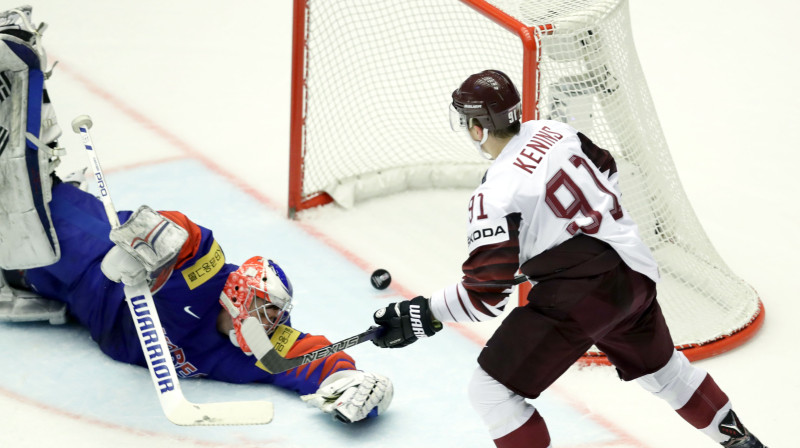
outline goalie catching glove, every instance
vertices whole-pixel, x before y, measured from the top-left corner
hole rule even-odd
[[[393,385],[389,379],[381,375],[355,370],[344,370],[335,373],[326,378],[315,393],[303,396],[300,398],[308,404],[316,407],[327,413],[332,414],[333,418],[344,423],[351,423],[382,414],[390,405],[393,395]]]
[[[414,342],[418,339],[431,336],[442,329],[442,323],[433,317],[428,298],[419,296],[412,299],[391,304],[384,308],[377,310],[374,314],[374,321],[385,329],[383,333],[372,342],[376,345],[385,348],[395,348],[404,347]]]

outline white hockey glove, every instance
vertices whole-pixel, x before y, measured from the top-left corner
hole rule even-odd
[[[305,395],[300,398],[310,405],[316,406],[324,412],[332,414],[333,418],[344,423],[350,423],[379,415],[386,411],[390,404],[393,396],[393,385],[389,379],[381,375],[355,370],[346,370],[334,373],[323,381],[318,390],[313,394]]]
[[[153,294],[164,284],[171,274],[180,251],[188,236],[187,231],[147,206],[142,205],[122,226],[111,230],[109,237],[116,245],[108,253],[100,266],[106,276],[113,281],[132,285],[131,281],[139,282],[146,279]],[[127,254],[127,258],[122,256],[120,252]],[[140,270],[145,271],[142,279]],[[138,263],[138,268],[133,264]]]
[[[113,246],[101,261],[101,270],[106,277],[117,283],[121,282],[127,285],[134,285],[146,280],[148,278],[147,273],[143,265],[128,253],[117,246]]]

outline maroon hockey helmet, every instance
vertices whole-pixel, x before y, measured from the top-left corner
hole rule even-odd
[[[469,76],[452,94],[451,113],[451,129],[456,130],[466,128],[473,118],[485,129],[492,131],[506,128],[521,118],[521,96],[509,77],[504,73],[498,70],[486,70]]]

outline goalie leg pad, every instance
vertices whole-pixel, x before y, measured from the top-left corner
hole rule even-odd
[[[51,197],[52,180],[50,175],[55,168],[61,150],[55,149],[55,141],[61,133],[44,86],[46,58],[39,42],[41,26],[36,30],[30,22],[30,6],[0,13],[0,267],[11,269],[24,269],[49,265],[60,259],[59,245],[50,215],[49,204]]]

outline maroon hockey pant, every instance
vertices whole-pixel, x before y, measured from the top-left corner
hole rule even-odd
[[[513,310],[500,325],[479,356],[479,364],[488,374],[513,391],[526,398],[535,398],[555,381],[594,344],[605,353],[617,369],[620,377],[627,381],[656,371],[665,365],[673,352],[673,343],[661,310],[656,298],[656,285],[651,279],[631,269],[618,258],[616,263],[611,263],[608,270],[600,274],[582,278],[553,278],[537,283],[530,292],[527,305]]]

